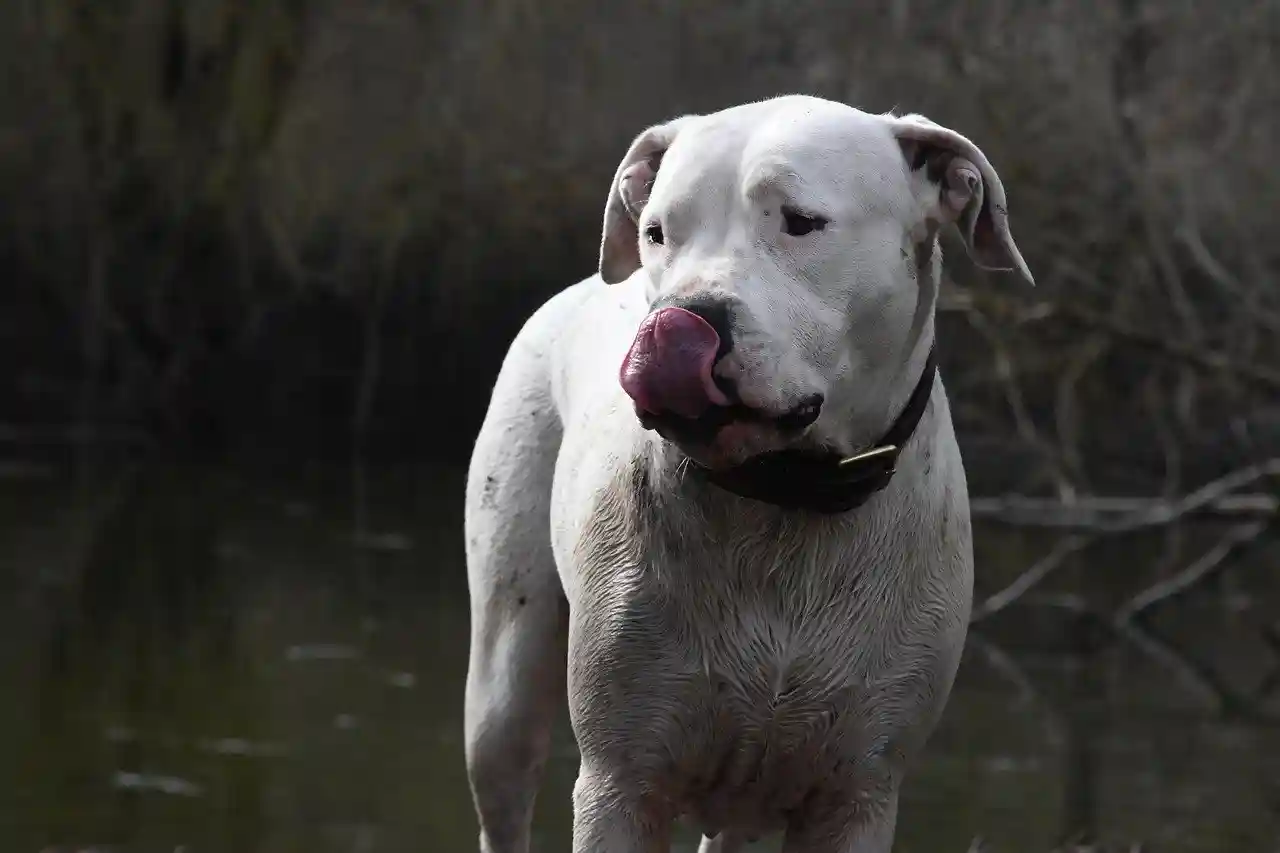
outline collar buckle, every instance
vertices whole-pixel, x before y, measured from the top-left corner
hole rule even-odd
[[[891,473],[895,472],[900,450],[896,445],[887,444],[877,446],[865,451],[843,459],[837,463],[837,468],[847,475],[857,471],[864,466],[872,466],[881,465],[885,467],[881,469]]]
[[[866,492],[868,497],[886,487],[896,472],[896,464],[900,455],[900,448],[892,443],[877,446],[858,454],[843,459],[836,463],[836,480],[843,484],[861,486]]]

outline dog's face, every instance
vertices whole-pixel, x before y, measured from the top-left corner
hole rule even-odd
[[[715,468],[735,464],[759,453],[798,445],[825,446],[851,453],[850,423],[883,420],[885,414],[868,403],[892,396],[907,362],[931,331],[937,273],[934,252],[938,227],[957,223],[973,258],[987,268],[1012,268],[1031,279],[1008,229],[1003,186],[983,154],[964,137],[917,116],[874,115],[817,98],[791,96],[660,124],[637,137],[617,171],[605,212],[600,275],[609,283],[644,274],[652,305],[621,368],[620,380],[643,423],[675,441],[695,460]]]

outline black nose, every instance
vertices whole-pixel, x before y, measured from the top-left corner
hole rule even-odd
[[[723,358],[733,347],[733,319],[734,307],[731,298],[713,293],[702,293],[694,295],[664,297],[655,301],[651,307],[651,312],[670,307],[681,308],[697,315],[707,322],[715,331],[719,338],[719,345],[716,355],[716,360]]]

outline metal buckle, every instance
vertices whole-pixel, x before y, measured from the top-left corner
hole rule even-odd
[[[882,445],[841,460],[837,464],[838,468],[844,470],[857,465],[878,461],[886,458],[890,460],[890,467],[891,471],[899,450],[896,445]]]

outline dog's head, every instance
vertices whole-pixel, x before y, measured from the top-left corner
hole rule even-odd
[[[937,277],[937,230],[955,223],[976,263],[988,269],[1014,269],[1030,282],[1032,278],[1010,234],[1002,183],[984,154],[964,136],[917,116],[874,115],[819,98],[788,96],[701,116],[686,116],[646,130],[635,139],[617,170],[606,204],[599,272],[608,284],[644,274],[651,307],[621,368],[620,380],[643,422],[676,441],[694,459],[713,468],[731,465],[762,452],[807,444],[850,452],[887,426],[916,379],[906,371],[920,366],[932,339]]]

